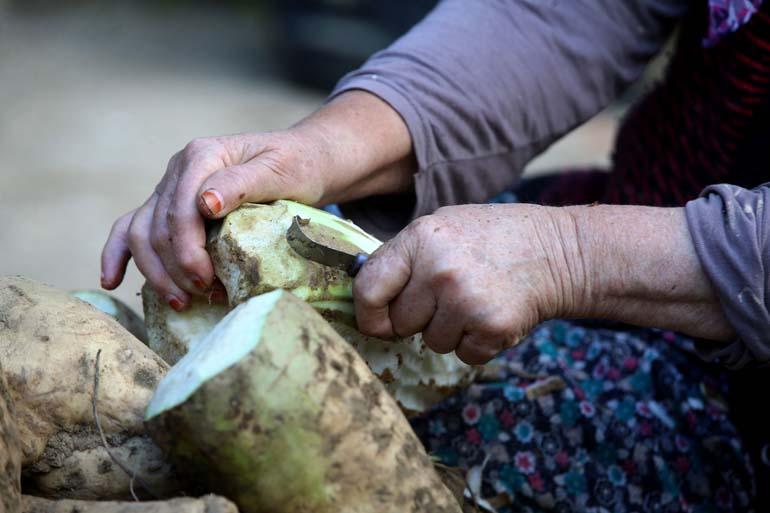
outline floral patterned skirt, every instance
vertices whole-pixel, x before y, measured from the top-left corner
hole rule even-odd
[[[484,378],[413,421],[413,425],[429,452],[446,465],[463,469],[476,502],[496,512],[688,512],[751,511],[755,485],[752,468],[734,425],[727,416],[727,378],[720,368],[702,363],[691,351],[691,340],[671,332],[604,325],[584,322],[553,321],[540,326],[518,346],[503,353],[487,367]]]

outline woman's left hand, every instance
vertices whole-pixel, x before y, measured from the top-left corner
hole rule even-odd
[[[575,247],[566,247],[564,233],[570,229],[569,218],[561,210],[531,205],[472,205],[442,208],[432,215],[419,218],[374,253],[354,281],[354,296],[359,329],[366,334],[379,337],[406,336],[422,332],[426,345],[440,353],[456,352],[459,358],[469,364],[484,364],[502,350],[513,346],[537,324],[545,320],[568,312],[580,286],[564,277],[580,277],[579,273],[568,272],[580,268]]]

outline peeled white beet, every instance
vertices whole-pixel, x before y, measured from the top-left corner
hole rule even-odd
[[[433,464],[395,402],[354,349],[334,331],[316,311],[295,296],[285,291],[274,291],[250,299],[229,313],[217,326],[170,370],[158,387],[147,409],[147,423],[154,440],[169,451],[179,470],[203,487],[231,498],[243,513],[401,513],[410,512],[431,513],[460,512],[460,506],[435,471]]]

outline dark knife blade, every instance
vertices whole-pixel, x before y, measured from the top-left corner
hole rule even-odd
[[[299,216],[295,216],[286,234],[287,241],[294,251],[304,258],[327,266],[345,271],[350,277],[355,277],[362,266],[368,258],[368,254],[360,253],[354,254],[339,250],[319,243],[313,240],[302,230],[302,226],[307,226],[311,221],[307,219],[303,219]]]

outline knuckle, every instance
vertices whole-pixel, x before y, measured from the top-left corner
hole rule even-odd
[[[377,306],[375,292],[368,286],[360,280],[355,280],[353,284],[353,296],[357,305],[367,308],[371,308]]]
[[[456,351],[456,355],[460,360],[469,365],[481,365],[486,363],[493,359],[498,354],[498,349],[486,344],[476,345]]]
[[[187,251],[176,251],[175,254],[176,262],[179,268],[184,271],[189,272],[193,272],[197,268],[198,264],[198,260],[191,252]]]
[[[375,315],[365,309],[363,311],[360,309],[360,305],[356,304],[356,323],[358,329],[363,335],[381,338],[385,338],[388,334],[387,318],[383,319],[381,316]]]
[[[406,338],[415,334],[419,331],[409,324],[407,321],[408,318],[404,312],[395,312],[391,310],[390,315],[393,334],[400,338]]]
[[[206,150],[210,145],[209,139],[205,138],[194,138],[184,147],[183,152],[184,156],[189,156],[197,154]]]
[[[115,234],[121,237],[125,238],[130,228],[136,211],[132,210],[117,218],[112,225],[111,230],[111,234]]]
[[[113,228],[122,228],[127,229],[131,222],[136,211],[132,210],[124,214],[117,219],[113,224]]]
[[[374,326],[372,324],[365,316],[358,314],[356,317],[356,326],[358,331],[362,334],[366,336],[375,336],[373,333]]]
[[[116,238],[117,239],[123,239],[127,238],[129,225],[122,216],[114,222],[111,228],[109,238],[110,239]]]
[[[178,161],[184,156],[185,151],[184,149],[179,151],[172,155],[167,164],[167,173],[171,171],[175,168]],[[155,192],[158,193],[162,188],[163,183],[164,185],[164,180],[162,180],[156,185]]]
[[[434,215],[427,215],[415,219],[409,226],[409,230],[418,236],[432,236],[439,229],[441,224],[442,224],[440,219]]]
[[[132,226],[129,229],[127,235],[127,242],[132,251],[134,251],[144,245],[146,239],[146,235],[140,230]]]
[[[511,329],[511,322],[507,315],[500,313],[494,313],[492,314],[483,316],[480,320],[480,326],[482,326],[486,334],[500,338],[505,338]]]
[[[442,337],[428,333],[423,333],[423,340],[426,346],[435,352],[441,354],[447,354],[451,352],[456,348],[450,344]]]
[[[371,337],[383,339],[387,339],[391,337],[392,333],[384,326],[380,325],[375,325],[373,326],[367,326],[361,329],[362,333],[366,334],[366,335]]]
[[[167,237],[159,233],[155,232],[151,234],[149,239],[150,245],[156,253],[162,253],[166,246],[167,241]]]

